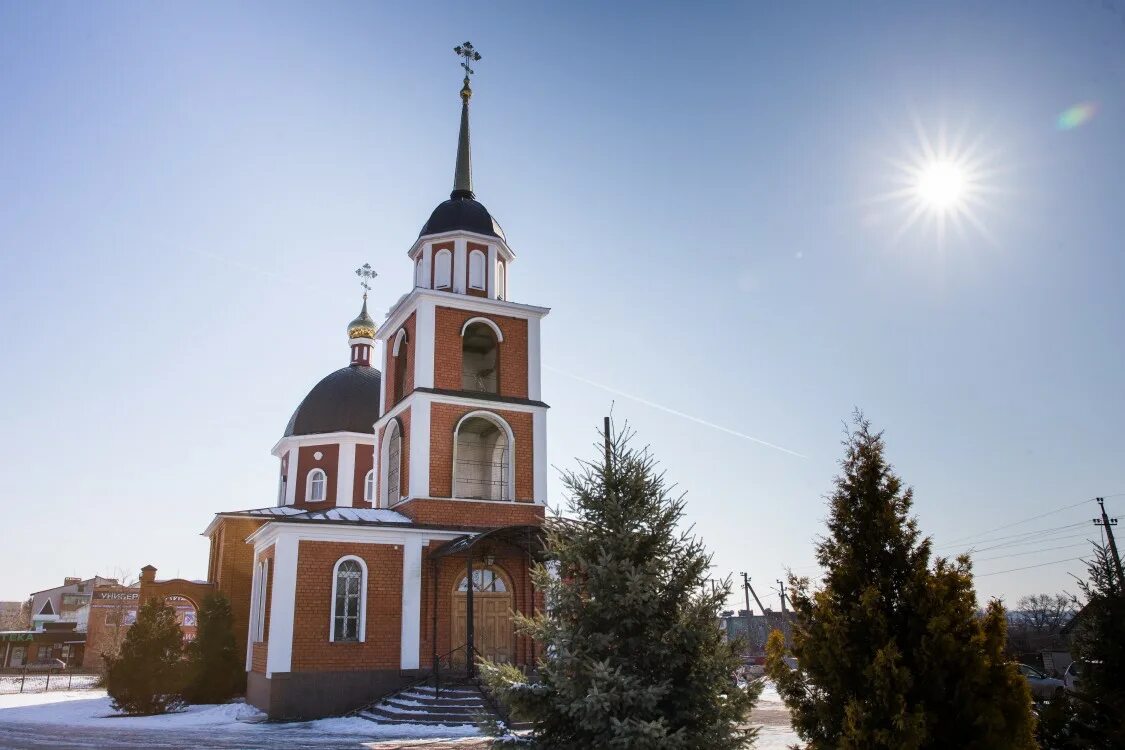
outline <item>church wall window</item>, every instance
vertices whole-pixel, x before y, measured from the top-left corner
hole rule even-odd
[[[485,290],[486,286],[485,272],[486,260],[484,253],[479,250],[472,250],[469,255],[469,288],[476,290]]]
[[[506,299],[506,264],[502,261],[497,261],[496,274],[496,298],[501,300]]]
[[[462,331],[462,390],[497,394],[498,390],[498,367],[499,363],[497,330],[491,322],[482,320],[470,321]]]
[[[324,471],[320,469],[313,469],[308,474],[306,498],[307,502],[319,502],[325,500],[326,492],[326,475]]]
[[[392,401],[397,404],[406,394],[406,381],[409,344],[405,328],[400,330],[395,337],[392,351],[394,371]]]
[[[364,491],[364,500],[370,503],[374,503],[375,499],[375,474],[374,470],[369,470],[365,476]]]
[[[423,284],[423,259],[420,254],[415,263],[415,286],[420,288]]]
[[[446,249],[442,249],[437,252],[435,256],[435,282],[434,287],[437,289],[447,289],[451,287],[452,273],[452,253]]]
[[[383,507],[390,507],[398,503],[402,498],[401,475],[401,456],[402,434],[398,421],[392,421],[385,433],[383,451],[383,473],[386,479],[386,486]]]
[[[354,556],[347,556],[338,560],[333,569],[333,582],[331,608],[330,642],[364,642],[367,577],[367,567],[362,559]]]

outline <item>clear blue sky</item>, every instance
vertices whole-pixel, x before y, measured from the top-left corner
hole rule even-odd
[[[412,283],[406,249],[451,185],[460,81],[452,45],[470,38],[482,52],[472,107],[477,196],[498,216],[519,256],[509,283],[513,299],[553,307],[543,331],[551,464],[591,455],[596,429],[612,401],[689,495],[689,516],[714,552],[717,572],[749,570],[763,593],[787,566],[809,573],[845,419],[856,405],[887,433],[890,457],[917,494],[916,514],[942,552],[965,547],[954,541],[1092,497],[1125,493],[1125,293],[1125,210],[1125,2],[1023,1],[980,3],[579,4],[165,3],[6,3],[0,6],[0,460],[7,486],[0,529],[0,599],[17,599],[71,576],[156,565],[161,576],[204,577],[208,547],[199,534],[215,511],[272,504],[277,462],[269,453],[295,405],[320,377],[347,362],[344,328],[359,306],[353,268],[369,260],[380,272],[373,299],[383,311]],[[981,224],[939,238],[931,221],[906,227],[907,199],[884,200],[924,132],[936,140],[943,128],[974,148],[982,190],[972,207]],[[978,578],[981,597],[1073,589],[1072,562]],[[980,554],[979,574],[1079,556],[1084,525],[1063,538]],[[1089,521],[1093,503],[979,538]],[[574,376],[792,450],[800,458],[604,390]],[[1059,113],[1087,101],[1098,111],[1079,127],[1059,129]],[[1109,507],[1125,516],[1125,497],[1110,497]]]

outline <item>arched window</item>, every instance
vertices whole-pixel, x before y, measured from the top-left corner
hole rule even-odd
[[[420,253],[415,264],[415,286],[420,288],[423,284],[423,259]]]
[[[409,347],[407,334],[405,329],[400,329],[395,338],[392,353],[394,359],[393,402],[398,403],[406,393],[407,360]]]
[[[253,589],[255,593],[253,601],[254,612],[252,625],[253,641],[258,642],[265,640],[265,630],[267,593],[269,585],[269,562],[267,558],[258,562],[255,569]]]
[[[373,469],[368,471],[365,477],[364,490],[364,500],[373,504],[375,500],[375,473]]]
[[[471,322],[464,328],[462,336],[462,390],[498,394],[498,345],[497,336],[493,326],[485,322]]]
[[[506,299],[506,267],[504,261],[497,261],[496,274],[496,297],[501,300]]]
[[[486,286],[485,273],[486,261],[485,254],[479,250],[472,250],[469,255],[469,288],[477,290],[485,290]]]
[[[367,577],[366,565],[359,557],[347,556],[337,561],[333,570],[333,583],[331,607],[330,640],[334,642],[364,642]]]
[[[326,496],[326,475],[324,471],[320,469],[313,469],[308,473],[306,499],[307,502],[317,502],[324,501]]]
[[[502,576],[491,568],[478,569],[473,570],[473,592],[490,593],[503,593],[507,592],[507,586]],[[468,592],[468,576],[463,576],[456,591],[463,592]]]
[[[443,249],[438,251],[435,257],[435,279],[434,288],[438,289],[449,288],[451,285],[452,273],[452,254],[448,249]]]
[[[402,435],[398,422],[393,420],[385,433],[383,448],[383,474],[386,478],[383,502],[383,507],[391,507],[402,500],[401,476],[401,451]]]
[[[510,459],[511,436],[509,427],[499,418],[484,412],[477,412],[465,416],[457,426],[455,437],[453,492],[455,498],[503,501],[511,500],[511,489],[512,475]]]

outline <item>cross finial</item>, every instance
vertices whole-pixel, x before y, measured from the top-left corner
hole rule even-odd
[[[363,297],[366,301],[368,292],[372,289],[370,282],[378,275],[369,263],[365,263],[361,267],[356,269],[355,274],[361,279],[360,284],[364,291]]]
[[[467,41],[462,44],[454,48],[454,52],[463,59],[460,66],[465,70],[466,79],[475,72],[469,64],[481,60],[481,55],[477,52],[470,41]]]

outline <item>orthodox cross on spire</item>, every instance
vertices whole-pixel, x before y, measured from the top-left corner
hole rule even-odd
[[[467,41],[453,49],[462,60],[461,65],[465,73],[460,95],[462,99],[462,110],[455,171],[454,189],[451,194],[451,199],[466,198],[470,199],[474,198],[472,186],[468,107],[472,92],[470,85],[470,76],[475,73],[470,64],[481,60],[481,55],[476,51],[471,42]]]
[[[360,279],[360,285],[364,290],[363,299],[366,301],[369,292],[372,288],[370,282],[376,278],[378,274],[369,263],[365,263],[361,267],[356,269],[355,273]]]

